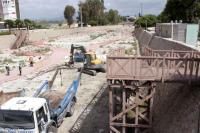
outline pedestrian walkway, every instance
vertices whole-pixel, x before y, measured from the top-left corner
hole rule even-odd
[[[6,82],[16,80],[22,78],[27,75],[31,74],[47,69],[47,67],[51,67],[55,66],[61,62],[69,51],[65,49],[61,48],[52,48],[53,51],[51,55],[46,57],[41,61],[37,63],[34,64],[34,67],[31,67],[27,66],[22,68],[22,76],[19,75],[19,70],[17,68],[12,71],[10,71],[10,76],[8,76],[4,74],[0,74],[0,84],[2,84]]]

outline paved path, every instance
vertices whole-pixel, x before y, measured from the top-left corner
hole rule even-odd
[[[34,64],[34,67],[28,67],[30,66],[24,67],[23,66],[22,72],[22,76],[17,75],[19,74],[19,73],[18,69],[16,69],[10,72],[10,76],[8,76],[4,74],[0,74],[0,84],[2,84],[6,82],[16,80],[24,77],[29,74],[31,74],[42,71],[43,70],[47,69],[47,67],[52,67],[58,65],[64,58],[68,52],[68,50],[61,48],[52,48],[53,51],[52,54],[46,57],[41,61]]]

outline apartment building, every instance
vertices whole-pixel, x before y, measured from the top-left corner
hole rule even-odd
[[[0,12],[1,12],[1,8],[2,6],[3,15],[2,15],[4,20],[11,19],[9,20],[13,20],[20,19],[19,2],[18,0],[0,0],[1,4],[0,8]]]

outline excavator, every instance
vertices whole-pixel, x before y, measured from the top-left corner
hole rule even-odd
[[[73,67],[75,62],[83,62],[83,68],[79,68],[78,70],[82,69],[82,72],[93,76],[97,76],[96,75],[97,72],[101,72],[105,73],[106,71],[104,63],[99,59],[97,57],[95,53],[90,51],[91,52],[87,52],[84,46],[78,45],[76,45],[72,44],[71,46],[70,55],[70,59],[68,63],[68,66]],[[79,51],[79,53],[75,52],[75,50]]]

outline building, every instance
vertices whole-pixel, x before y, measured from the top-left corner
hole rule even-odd
[[[4,17],[3,12],[3,8],[1,0],[0,1],[0,21],[3,20],[3,15]]]
[[[19,1],[17,0],[0,0],[1,2],[2,7],[3,11],[3,19],[6,20],[8,19],[13,20],[20,19],[19,3]]]
[[[172,38],[174,40],[178,41],[183,42],[189,45],[197,46],[198,36],[199,29],[199,25],[197,24],[193,24],[177,23],[159,23],[157,24],[156,25],[156,35],[159,36],[166,38]]]

